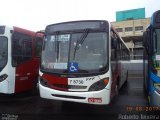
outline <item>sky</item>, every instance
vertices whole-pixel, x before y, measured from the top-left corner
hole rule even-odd
[[[111,22],[116,20],[116,11],[131,10],[129,9],[145,8],[146,17],[151,17],[151,16],[156,10],[160,9],[160,0],[0,0],[1,5],[0,8],[0,25],[16,26],[34,31],[44,30],[46,26],[47,25],[62,22],[80,20],[107,20]]]

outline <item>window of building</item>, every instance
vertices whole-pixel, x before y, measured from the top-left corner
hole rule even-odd
[[[143,26],[136,26],[135,29],[135,31],[138,31],[143,30]]]
[[[133,30],[133,28],[131,27],[126,27],[125,30],[125,32],[128,32]]]
[[[119,32],[123,32],[123,28],[116,28],[116,31]]]

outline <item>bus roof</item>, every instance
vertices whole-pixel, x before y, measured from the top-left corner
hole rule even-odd
[[[18,33],[19,32],[25,33],[32,36],[35,35],[35,32],[33,31],[22,28],[13,26],[0,25],[0,34],[4,34],[6,30],[14,31],[15,29]]]
[[[35,32],[33,31],[22,28],[13,26],[13,29],[17,31],[18,32],[23,32],[29,35],[34,36],[35,34]]]
[[[109,24],[108,21],[104,20],[82,20],[80,21],[74,21],[64,22],[53,24],[47,26],[45,30],[46,33],[50,33],[64,31],[73,30],[71,31],[77,30],[92,29],[100,29],[105,30],[107,29],[109,25],[107,24]]]

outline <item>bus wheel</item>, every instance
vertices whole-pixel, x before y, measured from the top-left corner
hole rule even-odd
[[[119,93],[119,85],[117,84],[115,89],[115,93],[117,97]]]
[[[128,81],[128,71],[127,69],[126,81],[127,83]]]
[[[115,89],[115,95],[118,95],[119,93],[119,88],[120,78],[118,76],[117,81],[117,83]]]
[[[33,84],[32,89],[32,95],[35,96],[39,95],[39,91],[38,80],[35,80],[37,81]]]

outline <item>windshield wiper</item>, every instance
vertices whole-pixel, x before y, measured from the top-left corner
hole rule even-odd
[[[75,47],[73,57],[73,61],[75,58],[76,52],[80,47],[83,43],[89,32],[89,29],[85,29],[83,34],[81,35],[80,39],[78,39]]]

